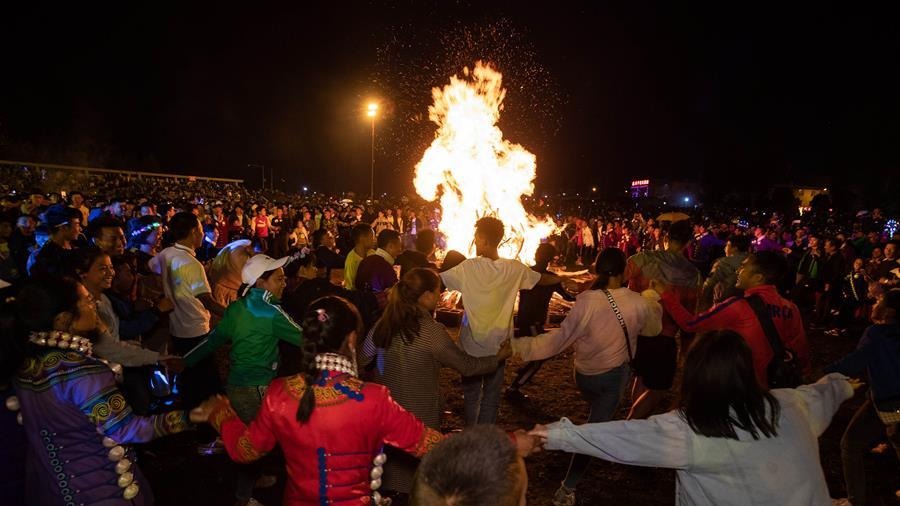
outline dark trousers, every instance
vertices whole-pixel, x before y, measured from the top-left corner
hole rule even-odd
[[[604,373],[596,375],[583,375],[576,372],[576,383],[584,398],[589,404],[590,410],[588,418],[588,423],[606,422],[612,419],[624,394],[631,377],[630,367],[627,363]],[[569,489],[575,489],[582,476],[586,470],[591,459],[590,455],[580,454],[573,454],[570,463],[563,485]]]
[[[841,440],[841,455],[844,477],[850,503],[855,506],[866,506],[866,485],[864,461],[864,457],[874,441],[883,436],[887,428],[889,440],[900,459],[900,432],[896,423],[893,427],[887,427],[878,416],[873,403],[871,399],[867,399],[865,403],[858,409],[845,431]]]
[[[516,377],[508,388],[508,391],[517,391],[531,381],[531,380],[541,367],[545,360],[534,360],[536,361],[525,362],[517,371]],[[517,329],[516,333],[516,337],[523,336],[535,336],[544,333],[544,329],[542,325],[529,325],[527,329]]]
[[[835,326],[840,329],[847,329],[854,320],[857,310],[860,306],[859,302],[853,299],[848,298],[843,300],[840,305],[839,312]]]
[[[223,392],[212,356],[209,356],[191,367],[186,369],[180,374],[178,383],[183,404],[183,409],[189,410],[197,406],[212,395]],[[203,335],[198,337],[188,338],[172,337],[172,352],[181,357],[200,344],[208,335]]]

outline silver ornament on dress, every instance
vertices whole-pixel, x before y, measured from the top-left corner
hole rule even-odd
[[[120,488],[125,488],[129,486],[134,480],[133,473],[129,472],[125,472],[118,477],[117,483]]]
[[[126,500],[131,500],[137,495],[139,491],[139,487],[137,483],[131,483],[124,489],[123,496]]]
[[[109,437],[103,437],[102,441],[102,445],[106,448],[112,448],[118,445],[118,442]]]
[[[379,489],[381,487],[382,481],[381,479],[375,479],[377,480],[372,480],[370,484],[370,488],[374,491]]]
[[[123,458],[122,460],[118,461],[115,467],[116,473],[121,475],[125,473],[130,470],[131,465],[131,461],[127,458]]]
[[[375,457],[373,461],[376,466],[383,466],[387,460],[387,458],[386,454],[382,453],[380,453]]]
[[[114,462],[121,460],[125,454],[125,449],[121,446],[116,446],[111,448],[108,454],[108,459]]]
[[[15,396],[11,396],[6,399],[5,404],[7,409],[11,411],[18,411],[20,408],[20,404],[19,399]]]

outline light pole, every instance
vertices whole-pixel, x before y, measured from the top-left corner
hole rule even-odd
[[[374,154],[375,140],[375,120],[378,108],[378,103],[369,103],[367,109],[367,114],[371,119],[371,168],[370,191],[370,199],[374,202],[374,172],[375,158]]]

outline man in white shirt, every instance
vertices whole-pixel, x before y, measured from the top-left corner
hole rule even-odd
[[[519,261],[500,258],[497,249],[504,236],[504,224],[498,218],[484,217],[476,222],[475,241],[477,257],[465,261],[441,274],[443,283],[448,289],[461,291],[465,306],[465,312],[460,331],[460,345],[468,354],[478,357],[496,355],[502,342],[513,336],[513,313],[516,297],[519,290],[532,288],[537,285],[552,285],[561,282],[557,276],[535,272]],[[484,376],[464,377],[462,381],[465,400],[465,414],[467,426],[479,423],[495,423],[499,408],[500,394],[503,383],[505,362],[493,372]]]
[[[162,277],[163,289],[166,297],[174,303],[174,309],[170,315],[169,324],[174,354],[182,356],[202,342],[210,331],[211,313],[221,318],[225,309],[213,299],[210,286],[203,266],[195,257],[195,249],[202,245],[204,234],[199,219],[191,212],[179,212],[173,216],[169,223],[169,230],[176,242],[153,258],[151,268]],[[219,389],[217,374],[210,358],[183,372],[181,377],[183,398],[187,408],[195,406]]]

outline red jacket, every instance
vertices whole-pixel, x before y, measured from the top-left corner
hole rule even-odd
[[[256,418],[249,426],[245,425],[228,405],[211,412],[210,423],[221,433],[228,455],[237,462],[246,463],[260,458],[279,444],[284,454],[289,478],[285,491],[284,504],[291,506],[315,506],[334,503],[349,505],[371,504],[370,474],[374,458],[386,444],[420,457],[444,437],[440,433],[427,427],[393,400],[386,387],[362,381],[347,374],[324,372],[313,387],[316,406],[308,421],[301,423],[296,418],[299,400],[308,386],[301,375],[275,379],[268,389]]]
[[[676,294],[667,291],[662,297],[661,302],[666,311],[685,332],[700,332],[718,330],[732,330],[744,337],[751,349],[757,378],[761,385],[767,386],[767,367],[773,356],[773,352],[763,329],[756,315],[745,298],[752,295],[759,295],[765,303],[772,317],[773,322],[784,345],[796,354],[805,376],[811,373],[809,348],[800,312],[794,303],[781,297],[774,285],[762,285],[745,291],[744,297],[732,297],[698,315],[693,314],[682,306]]]

